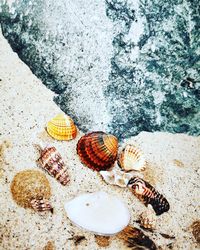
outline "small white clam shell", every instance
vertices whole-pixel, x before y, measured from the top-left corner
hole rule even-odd
[[[114,169],[110,171],[100,171],[100,173],[104,180],[107,184],[116,185],[120,187],[126,187],[128,183],[128,181],[135,175],[132,173],[126,173],[122,171],[115,169]]]
[[[99,235],[104,235],[106,236],[115,234],[119,232],[125,228],[128,224],[130,220],[130,215],[129,211],[122,201],[116,197],[108,194],[104,192],[98,192],[92,193],[83,194],[77,197],[70,201],[65,203],[65,209],[68,217],[73,223],[82,228]]]

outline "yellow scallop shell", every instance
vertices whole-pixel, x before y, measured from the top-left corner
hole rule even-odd
[[[58,114],[47,123],[47,131],[50,136],[57,140],[70,140],[75,138],[77,134],[77,129],[73,121],[68,115],[64,114]]]

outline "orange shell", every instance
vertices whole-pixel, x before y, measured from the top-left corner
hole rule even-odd
[[[73,121],[70,117],[65,114],[59,114],[57,115],[47,123],[47,131],[51,137],[52,137],[57,140],[70,140],[75,138],[77,134],[77,129]]]
[[[77,145],[77,152],[80,157],[82,163],[86,165],[90,168],[97,171],[106,170],[112,167],[117,157],[118,145],[118,141],[116,137],[112,135],[109,135],[103,132],[93,132],[86,135],[80,138]]]

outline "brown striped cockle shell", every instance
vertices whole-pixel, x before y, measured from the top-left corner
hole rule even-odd
[[[126,171],[130,171],[134,170],[139,171],[144,170],[146,166],[146,160],[145,160],[143,152],[137,147],[134,145],[126,145],[126,146],[122,151],[119,156],[118,161],[119,166],[124,170]]]
[[[73,121],[68,115],[62,113],[57,115],[53,118],[47,123],[47,131],[50,136],[57,140],[70,140],[75,138],[77,134],[77,129]]]
[[[149,229],[155,229],[156,225],[156,215],[151,205],[148,205],[147,209],[145,211],[140,214],[140,218],[139,218],[141,226],[144,228]]]
[[[48,173],[61,183],[62,185],[66,185],[69,181],[69,177],[67,169],[64,163],[60,154],[55,147],[46,147],[42,150],[41,151],[41,155],[37,162],[38,162],[38,165],[48,172]]]
[[[80,138],[77,145],[77,152],[80,158],[82,163],[83,163],[90,168],[97,171],[106,170],[110,169],[114,164],[115,161],[117,157],[118,145],[118,141],[116,137],[112,135],[104,133],[105,132],[93,132],[88,134],[87,134]]]
[[[141,200],[147,207],[149,203],[153,208],[156,214],[156,215],[160,215],[163,213],[168,211],[170,207],[170,206],[166,198],[161,194],[152,186],[149,183],[138,177],[134,177],[130,179],[128,183],[128,186],[136,197],[140,200]]]
[[[35,170],[25,170],[20,172],[15,175],[11,184],[11,190],[12,196],[16,203],[20,206],[26,208],[31,208],[39,212],[45,210],[38,207],[41,207],[36,205],[40,203],[41,203],[42,200],[44,208],[46,206],[45,212],[47,210],[52,210],[52,208],[49,203],[49,199],[51,195],[51,190],[49,182],[45,175],[39,171]]]

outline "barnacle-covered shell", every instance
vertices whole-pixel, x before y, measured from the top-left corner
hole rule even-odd
[[[81,162],[88,166],[90,168],[97,171],[104,170],[106,170],[112,167],[117,157],[118,143],[118,141],[116,137],[112,135],[107,134],[103,132],[92,132],[80,138],[77,145],[77,152],[81,160]]]
[[[38,164],[52,176],[57,180],[63,185],[66,185],[69,181],[69,177],[66,166],[65,165],[60,154],[55,147],[46,147],[42,150],[41,151],[41,155],[37,162],[38,162]]]
[[[57,140],[70,140],[75,138],[77,134],[77,129],[73,121],[68,115],[64,114],[58,114],[47,123],[47,131],[51,137],[52,137]]]
[[[108,184],[112,185],[116,185],[120,187],[126,187],[128,183],[128,181],[132,178],[134,174],[132,173],[126,173],[122,171],[115,169],[110,170],[112,171],[100,171],[101,176],[102,176],[104,181]]]
[[[143,249],[143,248],[152,250],[156,250],[157,248],[154,242],[146,235],[139,229],[131,226],[129,225],[122,231],[117,235],[119,239],[123,240],[127,246],[131,249]]]
[[[147,211],[146,209],[143,213],[141,213],[139,220],[140,218],[140,222],[141,226],[147,229],[155,229],[156,225],[156,215],[151,205],[148,205]]]
[[[44,174],[39,171],[35,170],[26,170],[20,172],[15,175],[11,184],[11,191],[13,198],[18,205],[23,207],[26,208],[33,208],[32,204],[33,200],[40,200],[45,199],[49,200],[49,199],[51,195],[51,189],[48,180]]]
[[[134,177],[130,179],[128,183],[128,186],[136,197],[140,200],[147,206],[148,204],[152,205],[153,208],[156,214],[156,215],[160,215],[163,213],[168,211],[170,207],[168,202],[166,198],[161,194],[152,186],[149,183],[138,177]]]
[[[146,160],[145,160],[143,152],[140,149],[133,145],[126,145],[126,146],[122,151],[119,156],[118,161],[119,166],[124,170],[127,171],[137,170],[136,171],[144,170],[146,166]]]

